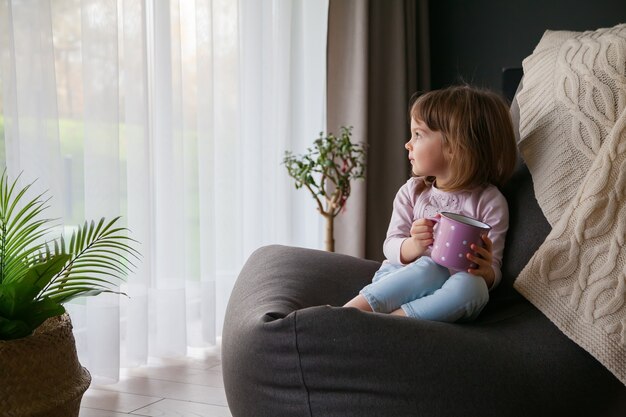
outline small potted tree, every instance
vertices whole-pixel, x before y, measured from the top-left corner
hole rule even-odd
[[[116,226],[119,217],[110,221],[88,222],[77,228],[67,243],[63,237],[48,239],[54,220],[41,218],[48,204],[45,193],[32,198],[26,197],[32,184],[20,189],[16,180],[10,183],[5,172],[0,179],[0,414],[4,416],[78,416],[81,398],[92,380],[89,373],[78,361],[70,320],[62,305],[75,297],[97,295],[104,292],[118,293],[115,286],[133,266],[131,259],[140,255],[131,245],[134,241],[126,236],[126,229]]]
[[[286,151],[283,162],[287,169],[289,176],[294,179],[296,190],[304,187],[309,190],[317,204],[317,209],[326,219],[326,250],[334,253],[334,219],[344,208],[351,191],[351,180],[364,179],[366,164],[366,145],[351,142],[351,127],[342,127],[339,138],[332,134],[325,135],[322,131],[319,138],[315,140],[313,148],[307,148],[307,152],[303,155],[297,156],[290,151]]]

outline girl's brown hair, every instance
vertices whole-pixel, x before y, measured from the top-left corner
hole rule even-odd
[[[414,120],[424,122],[431,130],[441,132],[443,139],[442,146],[448,162],[451,174],[450,180],[446,185],[447,192],[492,184],[500,187],[509,179],[515,167],[517,151],[513,128],[508,106],[500,96],[490,91],[468,86],[454,86],[439,90],[431,91],[418,97],[411,106],[410,115]],[[427,183],[432,183],[435,178],[425,178]]]

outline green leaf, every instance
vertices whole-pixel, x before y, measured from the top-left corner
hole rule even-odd
[[[102,218],[97,225],[93,222],[84,224],[71,239],[70,246],[71,258],[63,269],[50,283],[44,290],[41,295],[59,303],[63,303],[78,296],[95,295],[105,292],[118,293],[110,288],[123,279],[130,268],[125,262],[130,263],[129,258],[139,259],[140,253],[129,244],[137,242],[121,233],[127,231],[127,228],[115,227],[119,217],[117,217],[107,223]]]
[[[65,303],[75,298],[87,296],[96,296],[103,293],[109,293],[127,296],[125,293],[104,289],[100,290],[92,289],[79,289],[60,293],[50,298],[60,303]]]
[[[70,255],[60,254],[62,255],[53,256],[45,262],[37,264],[28,269],[25,275],[18,280],[14,280],[0,286],[0,313],[6,317],[15,317],[21,315],[26,310],[31,307],[30,305],[40,292],[45,288],[55,275],[59,273],[70,258]]]
[[[63,306],[47,298],[33,303],[18,316],[10,318],[0,316],[0,340],[12,340],[28,336],[43,323],[46,319],[63,314],[66,310]]]
[[[73,231],[72,235],[70,240],[69,253],[74,253],[77,237],[77,232],[75,231]]]
[[[33,330],[40,326],[47,318],[57,316],[65,313],[65,308],[59,303],[47,298],[43,298],[32,303],[28,309],[23,312],[20,318],[30,326],[31,326]]]
[[[21,338],[29,335],[34,331],[28,324],[21,320],[12,319],[8,319],[0,316],[0,340],[12,340]]]
[[[47,219],[36,219],[47,207],[47,200],[41,200],[45,192],[31,199],[26,199],[26,193],[31,187],[32,183],[18,190],[17,185],[19,177],[9,185],[8,177],[5,171],[0,179],[0,283],[6,283],[22,277],[29,266],[24,262],[42,247],[41,240],[50,228],[46,225],[51,221]]]
[[[59,273],[70,259],[70,255],[66,254],[57,254],[59,255],[52,256],[45,262],[32,266],[27,273],[24,279],[32,283],[33,291],[40,292],[51,281],[53,277]]]

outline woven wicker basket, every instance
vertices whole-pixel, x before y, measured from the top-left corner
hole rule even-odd
[[[70,319],[68,314],[47,319],[32,335],[25,338],[9,341],[0,341],[0,417],[75,417],[79,415],[80,402],[91,381],[91,376],[87,370],[81,366],[78,360]]]

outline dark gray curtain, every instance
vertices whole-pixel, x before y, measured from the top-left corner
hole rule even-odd
[[[369,145],[367,179],[353,184],[353,193],[348,201],[346,211],[337,217],[335,229],[336,251],[375,260],[383,260],[382,246],[391,214],[393,200],[398,189],[410,176],[410,167],[404,145],[409,136],[408,104],[411,97],[417,90],[429,90],[430,78],[429,70],[428,7],[427,0],[329,0],[327,82],[327,130],[337,133],[341,125],[353,126],[353,139]]]

